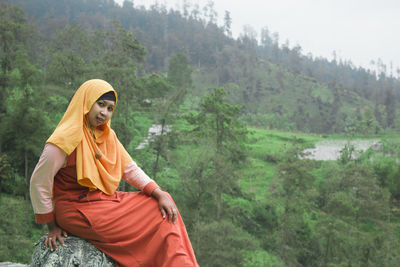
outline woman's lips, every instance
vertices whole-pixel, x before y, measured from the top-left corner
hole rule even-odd
[[[96,120],[99,124],[102,124],[106,121],[104,119],[100,118],[97,117]]]

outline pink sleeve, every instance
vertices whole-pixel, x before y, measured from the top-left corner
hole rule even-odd
[[[45,223],[53,221],[54,219],[52,196],[54,177],[60,168],[66,163],[67,155],[63,150],[52,144],[46,144],[39,160],[32,174],[30,184],[30,194],[36,221],[39,223]]]
[[[150,195],[153,190],[159,186],[139,167],[137,165],[133,160],[127,167],[125,170],[122,178],[126,181],[131,185],[141,190],[147,194]]]

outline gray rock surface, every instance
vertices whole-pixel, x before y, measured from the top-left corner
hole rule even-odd
[[[17,263],[5,262],[0,262],[0,267],[29,267],[29,265],[21,264]]]
[[[44,242],[46,236],[42,236],[39,241],[35,245],[34,252],[32,256],[32,260],[31,267],[73,267],[80,266],[103,267],[114,267],[115,265],[114,261],[87,241],[77,237],[71,236],[64,238],[65,246],[58,245],[58,250],[51,251],[45,247]]]

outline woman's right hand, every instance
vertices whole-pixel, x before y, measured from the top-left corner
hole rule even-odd
[[[161,188],[156,188],[152,193],[153,197],[158,200],[158,203],[161,214],[164,220],[167,214],[168,216],[168,221],[173,223],[174,224],[175,224],[178,214],[177,208],[170,197],[168,197],[168,194],[160,189]]]
[[[59,241],[62,246],[64,246],[64,241],[62,237],[62,236],[66,237],[68,236],[66,231],[65,231],[58,226],[55,221],[48,223],[47,224],[49,231],[48,235],[45,240],[45,245],[47,249],[49,247],[51,251],[53,251],[55,247],[56,251],[58,248],[57,244],[57,240]]]

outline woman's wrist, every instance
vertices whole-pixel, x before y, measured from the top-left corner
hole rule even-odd
[[[52,221],[47,223],[46,222],[49,231],[56,228],[57,226],[55,222],[56,221]]]
[[[158,187],[152,191],[151,196],[158,200],[164,195],[164,191],[162,191],[160,187]]]

